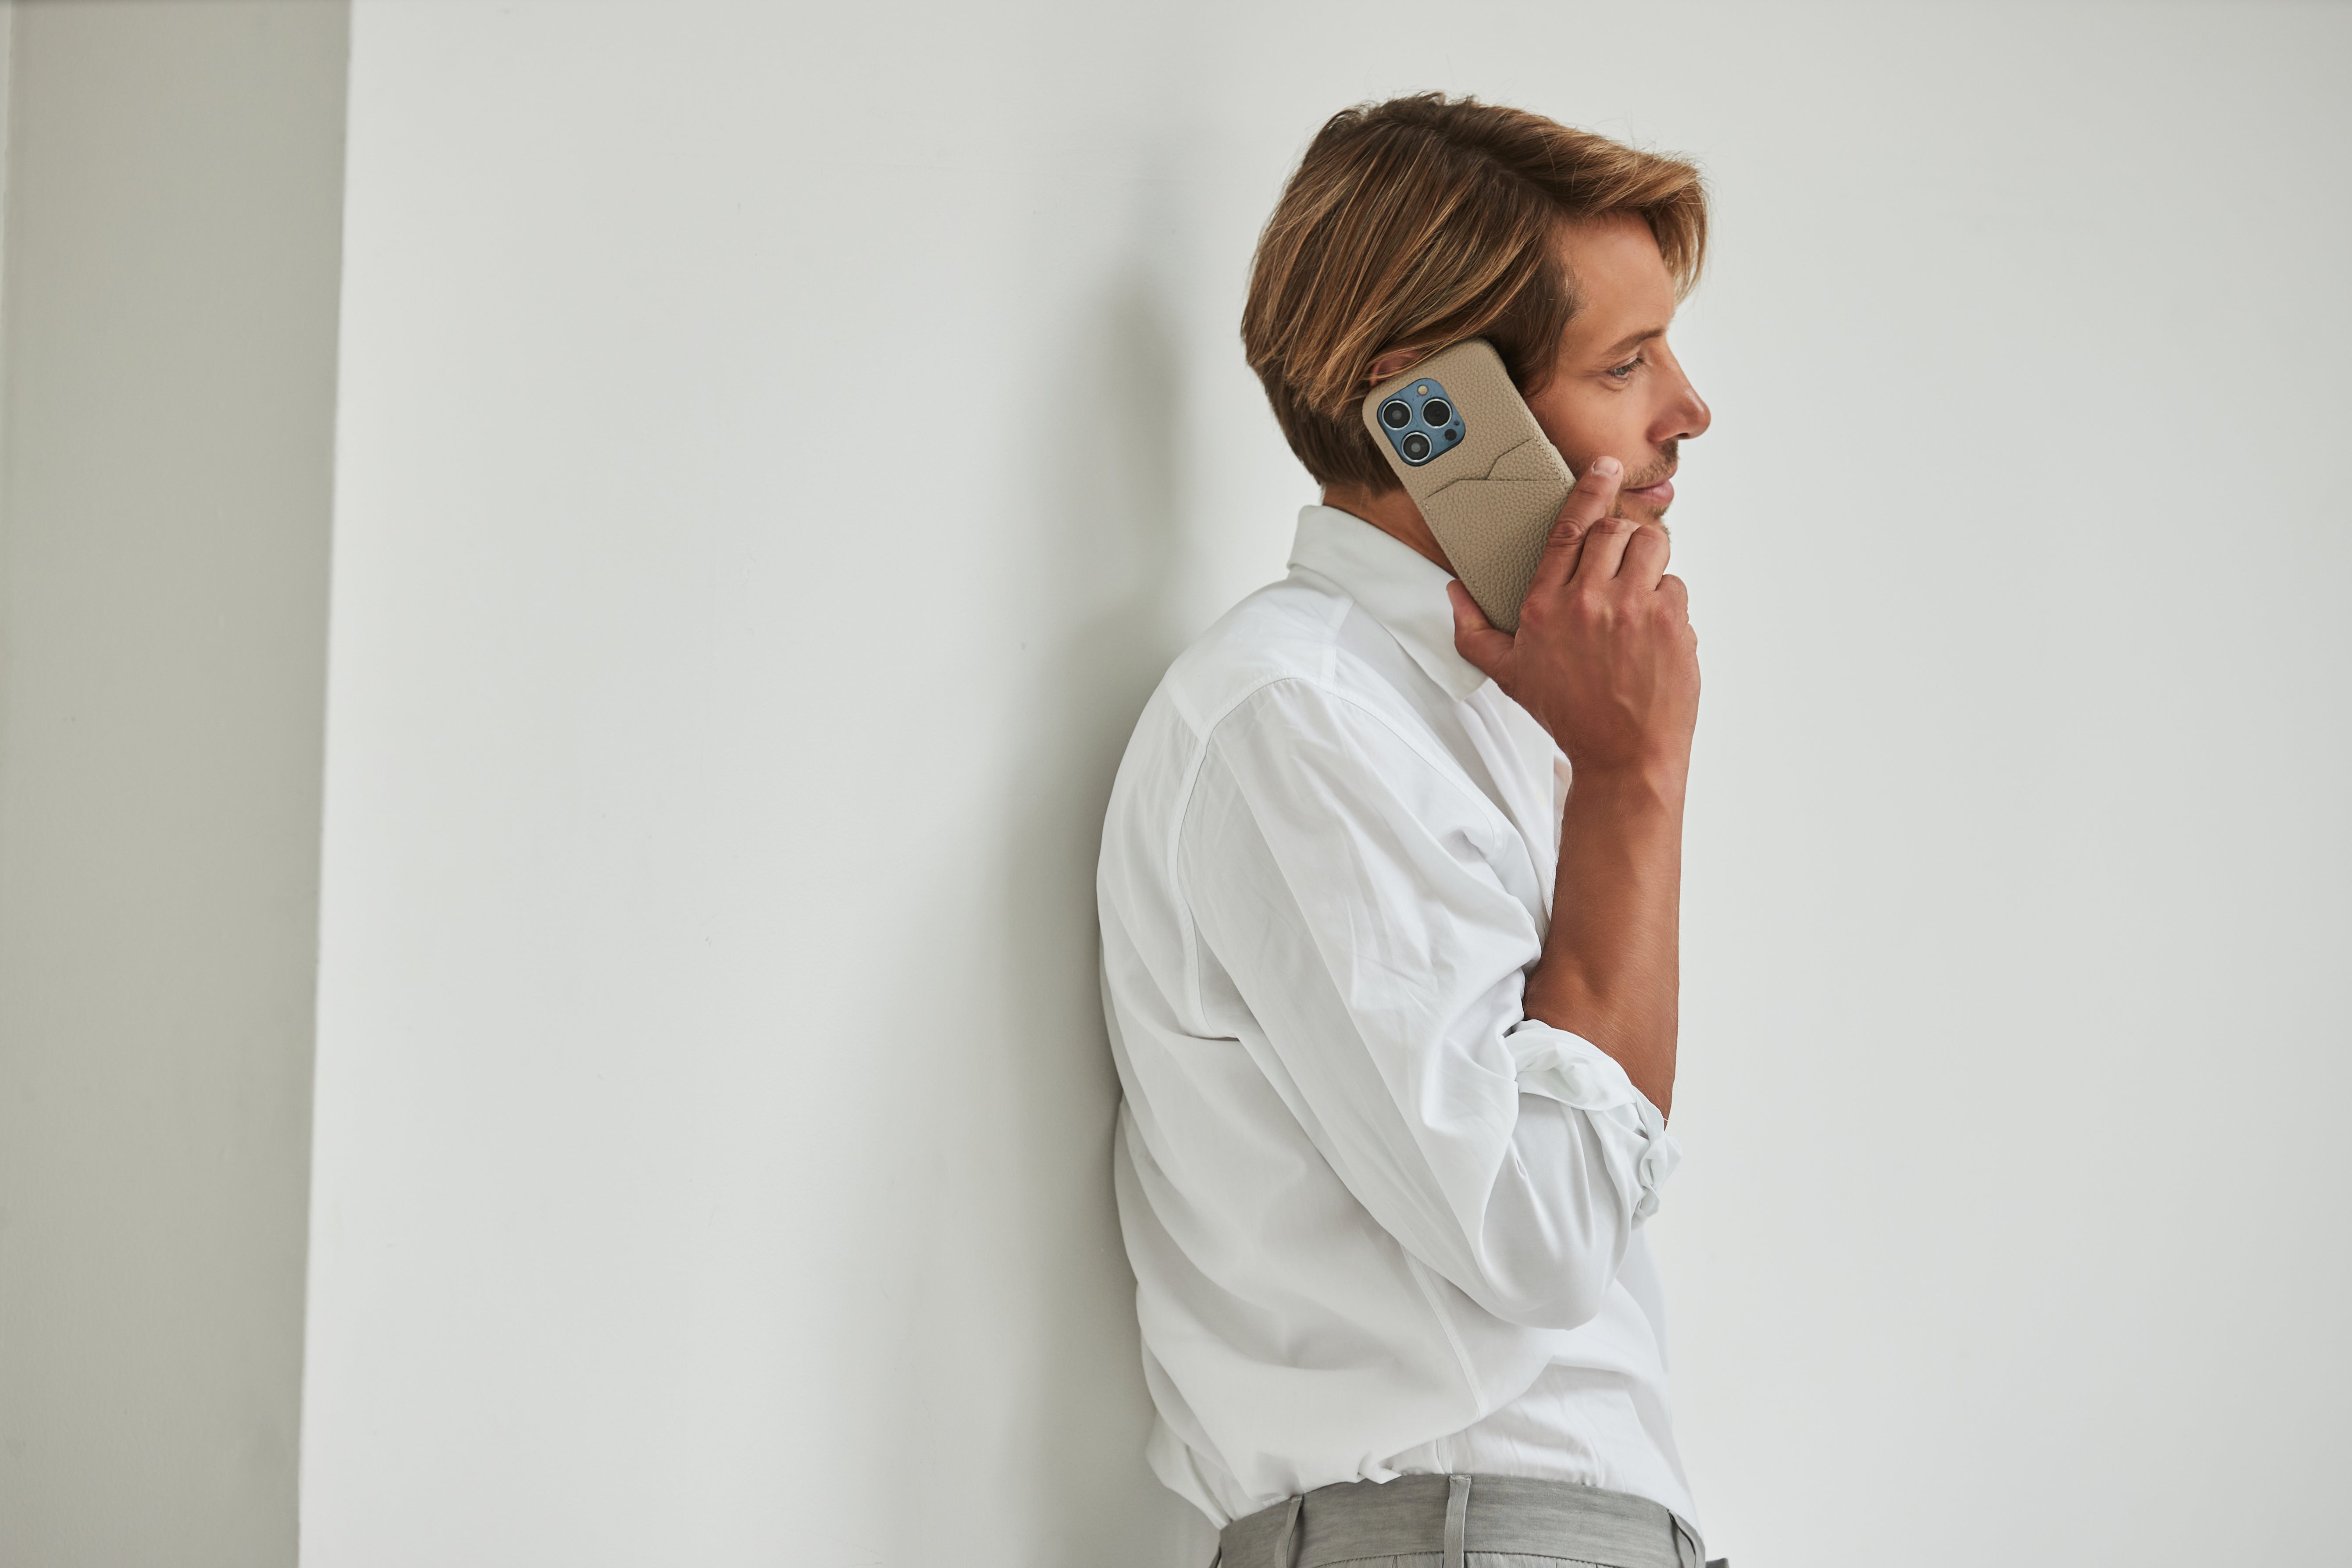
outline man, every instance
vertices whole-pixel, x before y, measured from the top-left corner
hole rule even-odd
[[[1675,1066],[1680,837],[1699,674],[1683,583],[1664,572],[1678,450],[1710,417],[1665,343],[1670,317],[1702,264],[1706,210],[1696,170],[1518,110],[1428,95],[1341,112],[1314,139],[1260,240],[1242,335],[1286,437],[1324,491],[1301,515],[1288,578],[1247,598],[1175,662],[1140,719],[1113,791],[1098,879],[1108,1016],[1123,1089],[1114,1165],[1157,1419],[1149,1455],[1157,1474],[1222,1525],[1224,1568],[1371,1567],[1394,1555],[1512,1552],[1659,1568],[1695,1568],[1700,1547],[1669,1417],[1660,1283],[1641,1228],[1679,1155],[1666,1131]],[[1492,343],[1578,482],[1551,534],[1514,637],[1486,624],[1359,418],[1369,388],[1439,349],[1474,336]]]

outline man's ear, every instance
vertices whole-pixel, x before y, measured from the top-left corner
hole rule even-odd
[[[1366,384],[1368,388],[1400,374],[1407,367],[1425,356],[1429,351],[1422,346],[1391,351],[1377,358],[1368,371]]]

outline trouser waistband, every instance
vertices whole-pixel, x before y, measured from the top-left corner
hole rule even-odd
[[[1351,1560],[1414,1553],[1441,1554],[1444,1568],[1463,1568],[1465,1552],[1496,1552],[1563,1557],[1612,1568],[1704,1568],[1704,1548],[1696,1529],[1659,1503],[1628,1494],[1571,1483],[1499,1475],[1403,1475],[1385,1483],[1360,1482],[1328,1485],[1232,1522],[1221,1533],[1219,1568],[1322,1568]]]

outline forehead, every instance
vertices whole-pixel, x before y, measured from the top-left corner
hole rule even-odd
[[[1569,326],[1569,341],[1612,342],[1635,328],[1663,328],[1672,318],[1675,302],[1674,283],[1649,226],[1636,215],[1621,214],[1565,226],[1559,240],[1561,255],[1574,281],[1580,307]]]

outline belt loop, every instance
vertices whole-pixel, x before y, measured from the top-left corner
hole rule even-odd
[[[1671,1515],[1675,1542],[1677,1562],[1685,1568],[1706,1568],[1701,1542],[1695,1529],[1678,1515]]]
[[[1444,1540],[1444,1568],[1465,1568],[1466,1517],[1472,1484],[1471,1476],[1456,1474],[1449,1476],[1449,1492]]]
[[[1271,1568],[1296,1568],[1296,1556],[1300,1542],[1297,1528],[1304,1499],[1303,1495],[1294,1495],[1289,1501],[1284,1522],[1276,1540]]]

